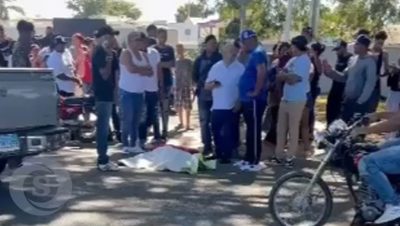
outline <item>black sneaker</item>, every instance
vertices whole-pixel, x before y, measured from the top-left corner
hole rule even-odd
[[[293,168],[294,166],[294,158],[290,158],[292,159],[286,159],[284,163],[284,166],[288,168]]]

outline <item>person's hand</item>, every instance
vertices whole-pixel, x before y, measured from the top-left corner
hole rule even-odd
[[[297,83],[302,81],[302,78],[300,76],[292,75],[288,75],[286,79],[286,81],[289,85],[293,85]]]
[[[153,74],[153,70],[152,67],[148,66],[144,67],[142,69],[142,74],[149,77],[153,76],[154,72]]]
[[[324,73],[327,74],[331,73],[333,70],[332,66],[330,65],[326,59],[324,59],[322,63],[322,68]]]
[[[355,128],[351,131],[350,137],[351,136],[353,138],[355,138],[361,135],[366,135],[366,127],[357,127]]]
[[[81,79],[77,77],[76,76],[73,80],[79,87],[83,87],[83,83]]]

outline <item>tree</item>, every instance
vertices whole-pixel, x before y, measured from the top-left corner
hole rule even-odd
[[[141,11],[136,7],[134,3],[129,2],[125,0],[69,0],[67,3],[67,7],[75,12],[77,14],[74,16],[83,18],[101,15],[118,16],[125,16],[129,18],[134,20],[138,19],[141,15]]]
[[[22,15],[25,15],[25,13],[22,7],[14,5],[9,5],[11,4],[16,0],[0,0],[0,19],[3,20],[8,20],[10,19],[9,15],[10,11],[13,11],[18,13]]]
[[[175,14],[176,20],[176,22],[183,22],[189,17],[206,17],[214,13],[214,12],[207,7],[207,1],[203,0],[198,0],[198,2],[194,3],[187,3],[181,6],[177,9],[177,13]]]

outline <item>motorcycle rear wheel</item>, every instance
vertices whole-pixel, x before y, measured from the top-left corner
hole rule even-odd
[[[331,215],[333,203],[333,198],[328,186],[322,179],[318,179],[314,185],[310,194],[308,194],[304,197],[302,193],[311,181],[313,175],[303,172],[293,171],[295,172],[289,172],[278,179],[273,187],[269,197],[269,206],[271,214],[275,222],[283,226],[296,225],[300,225],[321,226],[325,224]],[[300,187],[289,189],[289,191],[295,191],[294,194],[287,197],[288,201],[284,206],[289,208],[289,212],[285,210],[283,214],[278,202],[280,201],[280,193],[288,182],[296,181],[297,180],[302,181]],[[310,210],[313,206],[313,191],[318,187],[318,192],[324,195],[322,206],[315,209],[317,210]],[[320,212],[320,213],[315,220],[311,220],[311,216],[316,212]],[[294,222],[295,218],[299,218],[300,222]],[[298,204],[296,200],[302,200]],[[303,213],[308,209],[309,213]],[[290,219],[290,222],[286,221]]]

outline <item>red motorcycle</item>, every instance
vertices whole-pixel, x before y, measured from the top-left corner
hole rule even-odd
[[[95,103],[94,98],[90,96],[85,97],[60,97],[59,110],[59,114],[61,125],[66,128],[69,129],[72,142],[73,141],[78,141],[82,143],[90,143],[94,141],[96,136],[96,117],[94,109]]]

